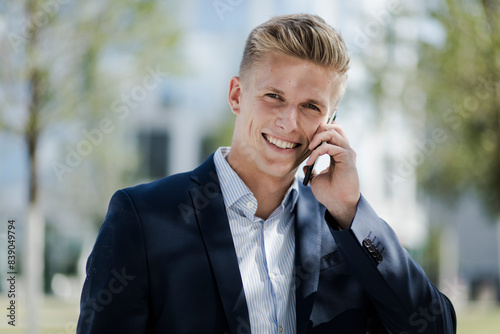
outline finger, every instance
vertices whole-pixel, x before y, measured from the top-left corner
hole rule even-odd
[[[317,148],[322,142],[326,142],[340,146],[345,148],[349,148],[349,144],[335,129],[332,129],[318,133],[313,136],[313,138],[308,147],[311,151]]]
[[[339,155],[340,154],[348,154],[348,150],[339,146],[333,144],[325,143],[324,144],[320,146],[313,151],[310,156],[306,162],[307,166],[313,164],[316,159],[320,156],[322,155],[327,154],[331,157],[336,161],[335,156]]]
[[[312,183],[315,178],[320,175],[325,174],[326,174],[328,169],[325,169],[318,173],[316,170],[317,169],[313,169],[310,174],[308,183]],[[306,170],[307,166],[305,166],[304,169],[304,174],[306,174]]]
[[[312,174],[309,182],[311,185],[311,187],[313,183],[316,182],[318,176],[328,173],[328,169],[325,169],[320,172],[321,173],[313,172]]]
[[[320,126],[319,126],[315,133],[313,134],[313,138],[311,141],[310,146],[316,147],[317,145],[314,146],[315,143],[316,145],[317,139],[314,144],[313,142],[316,136],[320,139],[328,138],[328,134],[333,134],[337,133],[348,145],[348,141],[340,125],[336,124],[324,124]],[[326,140],[321,140],[324,141]]]
[[[326,131],[332,130],[332,129],[339,133],[344,140],[349,144],[348,138],[347,137],[341,125],[340,125],[336,122],[331,123],[333,124],[323,124],[319,126],[315,134],[320,133]]]
[[[350,145],[347,136],[344,131],[342,127],[343,126],[341,126],[337,124],[333,124],[336,131],[338,132],[348,145]]]

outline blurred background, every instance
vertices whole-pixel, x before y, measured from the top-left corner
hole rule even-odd
[[[500,2],[496,0],[419,1],[399,0],[356,1],[324,0],[297,1],[271,0],[198,0],[168,1],[142,0],[1,0],[0,5],[0,297],[1,333],[75,333],[78,315],[79,297],[85,274],[85,265],[114,190],[195,168],[220,145],[230,146],[234,119],[226,99],[230,78],[236,74],[246,37],[252,28],[275,15],[302,12],[318,14],[341,32],[349,48],[352,59],[346,94],[337,115],[356,151],[363,194],[381,216],[395,229],[402,243],[426,271],[430,279],[453,301],[459,317],[459,333],[497,333],[500,326]],[[16,315],[15,327],[8,324],[9,278],[8,246],[14,243],[8,236],[8,225],[15,225]]]

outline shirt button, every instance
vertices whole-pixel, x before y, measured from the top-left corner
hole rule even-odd
[[[247,202],[247,208],[251,209],[255,206],[254,205],[252,202]]]
[[[283,331],[283,327],[282,326],[278,326],[280,327],[278,328],[280,333],[284,332]]]
[[[270,273],[269,276],[271,280],[274,280],[275,276],[273,273]]]

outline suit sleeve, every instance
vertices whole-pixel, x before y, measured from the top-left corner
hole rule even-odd
[[[335,223],[327,211],[325,216],[336,243],[340,244],[340,249],[348,267],[370,297],[383,324],[390,333],[406,334],[411,333],[423,333],[427,334],[442,333],[456,333],[456,318],[453,306],[447,297],[443,294],[430,282],[422,268],[415,262],[401,245],[396,235],[389,225],[379,218],[365,199],[361,196],[355,217],[349,230],[341,231],[335,228]]]
[[[107,215],[97,237],[96,242],[87,262],[86,271],[86,279],[83,287],[80,306],[80,313],[77,330],[77,334],[98,333],[147,333],[149,313],[148,300],[148,270],[142,230],[138,216],[131,200],[125,191],[121,190],[115,193],[110,202]]]

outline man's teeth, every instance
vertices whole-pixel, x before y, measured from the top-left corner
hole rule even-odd
[[[265,134],[266,139],[271,143],[282,149],[288,149],[293,148],[298,145],[297,144],[285,141],[280,140],[276,138],[266,135]]]

